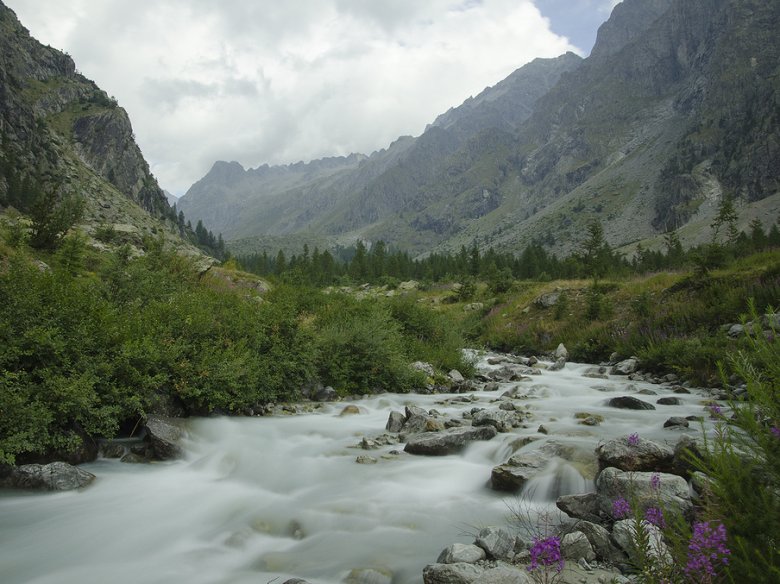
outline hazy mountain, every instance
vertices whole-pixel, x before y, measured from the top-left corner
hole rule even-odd
[[[163,188],[163,192],[169,205],[172,206],[178,202],[179,198],[168,191],[164,189]]]
[[[517,251],[533,239],[543,241],[557,251],[569,251],[581,238],[582,226],[591,219],[600,219],[611,242],[620,246],[657,237],[666,229],[680,227],[684,241],[701,241],[722,197],[735,196],[742,219],[777,216],[780,172],[779,73],[780,56],[776,31],[780,29],[780,3],[754,0],[624,0],[601,27],[591,56],[582,61],[573,55],[530,63],[504,80],[437,118],[419,138],[402,138],[387,149],[335,169],[326,176],[291,184],[234,172],[193,186],[180,204],[219,208],[221,214],[209,228],[223,231],[228,238],[304,233],[338,240],[381,239],[422,253],[476,243]],[[286,174],[285,166],[272,171]]]

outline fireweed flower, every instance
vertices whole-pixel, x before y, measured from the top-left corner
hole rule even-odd
[[[693,534],[688,546],[687,561],[684,571],[688,575],[701,578],[706,577],[709,582],[716,574],[716,565],[728,565],[728,557],[731,552],[726,546],[727,535],[725,526],[720,522],[714,529],[709,522],[698,522],[694,524]]]
[[[657,527],[662,529],[666,527],[665,521],[662,510],[658,508],[654,507],[649,507],[645,513],[645,520],[649,523]]]
[[[653,490],[658,491],[660,488],[661,481],[660,476],[658,473],[653,473],[651,476],[650,481],[650,485]]]
[[[623,497],[619,497],[618,499],[614,500],[612,506],[612,510],[613,516],[617,519],[621,519],[627,517],[631,512],[630,506],[627,500]]]
[[[780,427],[776,426],[774,426],[770,428],[770,431],[773,436],[777,438],[780,438]]]
[[[722,408],[717,404],[712,403],[708,407],[708,408],[710,412],[710,417],[712,418],[716,418],[722,415]]]
[[[553,536],[542,539],[534,539],[534,543],[530,550],[531,562],[527,569],[531,572],[541,568],[545,569],[551,566],[555,566],[556,572],[560,573],[564,566],[564,560],[561,553],[560,545],[561,543],[559,538]]]
[[[639,443],[639,436],[637,433],[633,433],[628,436],[627,441],[630,446],[637,446]]]

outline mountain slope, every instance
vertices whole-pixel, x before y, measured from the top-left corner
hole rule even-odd
[[[124,233],[133,232],[139,244],[141,236],[162,233],[173,243],[184,248],[188,247],[178,236],[179,230],[165,196],[154,178],[135,141],[127,112],[93,82],[81,75],[70,56],[37,42],[20,23],[13,12],[0,2],[0,164],[0,203],[29,206],[36,191],[53,192],[59,197],[78,195],[85,201],[84,227],[92,232],[100,225],[119,225]]]
[[[533,110],[536,101],[554,85],[561,75],[577,67],[582,59],[570,53],[556,59],[538,59],[515,72],[508,79],[442,115],[418,138],[402,137],[385,149],[374,153],[369,157],[353,155],[344,159],[326,159],[312,163],[250,170],[240,175],[235,163],[230,164],[237,174],[228,176],[221,170],[226,163],[217,163],[210,173],[193,186],[180,201],[179,206],[190,216],[204,220],[211,228],[221,230],[228,238],[247,237],[258,234],[282,234],[311,229],[324,234],[339,235],[396,215],[401,209],[422,204],[421,191],[426,185],[438,183],[448,158],[488,128],[511,133]],[[328,169],[327,175],[321,176],[323,165]]]
[[[350,168],[287,190],[266,189],[263,183],[244,183],[245,206],[239,218],[230,215],[231,188],[224,185],[192,194],[213,205],[222,205],[232,221],[227,238],[305,233],[347,241],[381,239],[420,253],[474,244],[518,251],[532,241],[541,241],[557,252],[568,253],[578,244],[587,221],[599,219],[611,244],[622,246],[659,238],[666,229],[680,228],[684,242],[695,243],[708,237],[708,226],[723,197],[735,197],[743,222],[780,211],[780,107],[780,54],[776,32],[780,27],[780,3],[754,0],[624,0],[601,28],[591,56],[582,61],[572,55],[528,64],[503,81],[437,118],[420,138],[406,138]]]

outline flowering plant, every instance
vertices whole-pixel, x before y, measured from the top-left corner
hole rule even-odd
[[[561,553],[561,540],[557,537],[553,536],[544,538],[535,538],[530,551],[531,561],[527,569],[531,573],[535,581],[544,584],[555,582],[566,564]]]

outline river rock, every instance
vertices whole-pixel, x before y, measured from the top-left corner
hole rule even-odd
[[[560,359],[568,360],[569,356],[569,352],[563,343],[560,343],[554,352],[553,355],[557,361]]]
[[[501,527],[487,527],[480,530],[474,543],[484,550],[488,558],[500,560],[505,559],[510,559],[514,555],[515,539],[513,535],[505,528]]]
[[[611,398],[607,403],[608,406],[621,409],[644,410],[655,410],[656,408],[651,404],[643,401],[631,396],[622,396]]]
[[[636,372],[639,363],[637,359],[633,357],[619,362],[612,368],[612,373],[616,375],[629,375]]]
[[[358,568],[350,571],[344,581],[347,584],[392,584],[393,574],[389,570],[372,568]]]
[[[330,386],[323,387],[319,387],[313,396],[313,400],[319,402],[334,401],[338,401],[338,394],[334,388]]]
[[[375,464],[378,462],[377,459],[371,456],[365,455],[360,455],[356,457],[356,463],[361,464]]]
[[[556,359],[556,360],[553,364],[548,367],[548,370],[553,372],[556,371],[563,370],[565,367],[566,363],[566,359],[562,357]]]
[[[576,531],[565,534],[561,540],[561,551],[564,558],[576,561],[583,558],[587,562],[596,560],[596,555],[586,535],[580,531]]]
[[[462,383],[466,380],[458,370],[454,369],[448,372],[448,377],[454,384],[458,384]]]
[[[473,414],[472,419],[473,426],[493,426],[498,432],[510,432],[513,428],[521,425],[521,418],[513,411],[506,411],[500,408],[496,410],[481,410]]]
[[[601,509],[605,506],[600,500],[601,498],[596,492],[589,492],[591,493],[564,495],[558,497],[556,501],[556,506],[567,515],[570,517],[588,522],[600,523],[608,517],[602,513]]]
[[[682,405],[682,400],[677,397],[669,397],[665,397],[659,398],[656,402],[656,404],[661,405]]]
[[[684,515],[689,515],[693,508],[687,482],[681,476],[665,473],[637,472],[626,472],[611,467],[603,470],[599,475],[596,481],[596,492],[603,497],[606,508],[602,508],[603,512],[612,514],[611,506],[613,501],[621,497],[632,501],[642,512],[651,507],[660,507],[665,509],[678,511]],[[659,484],[657,489],[652,486],[651,479],[653,475],[657,475]]]
[[[422,372],[429,377],[434,377],[435,371],[433,365],[429,363],[420,361],[417,361],[413,363],[412,362],[411,367],[413,370]]]
[[[445,564],[439,563],[426,566],[423,570],[423,580],[424,584],[471,584],[477,580],[485,571],[483,567],[471,563],[459,562],[460,563]]]
[[[172,459],[181,457],[182,453],[179,443],[185,434],[180,425],[181,421],[173,418],[166,418],[161,416],[149,415],[146,421],[146,439],[152,447],[153,455],[156,459],[165,460]]]
[[[666,428],[685,428],[689,427],[689,421],[682,417],[674,416],[669,418],[664,422],[663,427]]]
[[[91,473],[67,463],[58,461],[44,465],[38,464],[30,464],[13,467],[9,466],[0,467],[0,486],[7,488],[20,489],[31,489],[57,491],[64,491],[77,489],[85,487],[92,483],[96,477]]]
[[[534,584],[527,570],[520,567],[516,567],[499,561],[494,567],[485,570],[478,580],[478,584]]]
[[[675,474],[687,477],[697,469],[693,462],[694,460],[702,458],[705,450],[705,446],[704,441],[700,438],[695,438],[689,435],[682,435],[674,447],[674,454],[673,465]]]
[[[297,578],[292,578],[287,580],[282,584],[309,584],[309,582],[303,579]]]
[[[590,367],[585,370],[582,375],[587,378],[600,379],[609,379],[606,367],[601,366],[599,367]]]
[[[451,454],[459,452],[470,442],[476,440],[489,440],[496,436],[497,432],[493,426],[484,426],[480,427],[457,427],[448,429],[441,432],[427,432],[411,437],[403,450],[412,454],[417,454],[438,456]]]
[[[615,523],[612,532],[612,538],[619,548],[623,550],[633,562],[640,560],[636,544],[637,536],[637,525],[635,519],[625,519]],[[642,520],[641,527],[647,535],[648,546],[644,552],[652,561],[667,564],[671,562],[672,558],[668,548],[663,541],[663,535],[660,529],[654,525]]]
[[[443,564],[464,563],[468,563],[472,564],[485,559],[486,555],[485,550],[477,545],[469,544],[454,543],[443,550],[438,557],[437,562]]]
[[[389,432],[397,433],[401,431],[406,420],[405,416],[401,412],[395,411],[391,411],[388,418],[385,429]]]
[[[614,467],[624,471],[668,471],[673,467],[674,452],[670,447],[638,437],[636,445],[629,444],[627,437],[620,437],[608,441],[598,446],[595,451],[597,456],[600,469]]]
[[[359,415],[361,412],[359,407],[355,405],[347,405],[340,412],[339,416],[342,417],[353,415]]]
[[[571,529],[583,533],[586,537],[596,555],[596,559],[614,564],[622,563],[627,559],[624,553],[612,542],[609,531],[601,525],[592,522],[579,520],[581,521],[572,522]]]
[[[514,492],[524,487],[527,482],[542,472],[553,458],[560,455],[561,451],[560,445],[554,442],[546,442],[541,448],[534,450],[513,455],[507,462],[492,469],[490,486],[495,490]]]

